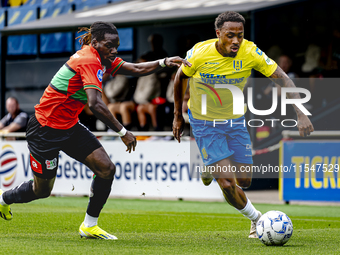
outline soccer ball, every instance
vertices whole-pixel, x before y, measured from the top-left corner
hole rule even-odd
[[[261,216],[256,226],[256,230],[258,238],[266,245],[270,246],[274,245],[275,246],[281,246],[285,244],[289,240],[292,235],[293,231],[293,225],[289,217],[285,213],[278,211],[269,211]]]

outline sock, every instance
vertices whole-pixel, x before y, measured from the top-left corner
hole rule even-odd
[[[85,217],[84,222],[85,227],[89,228],[90,227],[96,226],[97,225],[98,217],[93,217],[89,215],[86,213]]]
[[[31,181],[24,182],[22,183],[18,186],[14,188],[3,193],[2,196],[3,202],[9,205],[13,203],[27,203],[32,201],[38,199],[38,198],[33,191],[33,180],[29,180]]]
[[[103,179],[95,175],[91,185],[91,191],[87,212],[88,215],[94,217],[99,217],[100,212],[105,204],[110,193],[113,180],[114,179]]]
[[[249,199],[247,199],[247,203],[245,207],[243,209],[239,210],[238,211],[242,214],[249,219],[253,221],[257,219],[258,216],[258,212],[252,204]]]

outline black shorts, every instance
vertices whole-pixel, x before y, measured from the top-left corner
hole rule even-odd
[[[27,141],[30,152],[30,161],[33,172],[35,176],[45,179],[50,179],[55,178],[58,167],[59,153],[60,149],[71,157],[83,163],[88,155],[102,146],[96,137],[84,126],[79,122],[71,128],[65,130],[55,129],[47,126],[43,127],[36,119],[34,114],[29,120],[26,132]]]

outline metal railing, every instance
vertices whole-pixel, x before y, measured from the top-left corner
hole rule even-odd
[[[315,131],[311,133],[307,138],[323,137],[326,138],[335,137],[340,138],[340,131]],[[293,131],[285,130],[281,132],[284,139],[291,138],[303,138],[301,137],[300,136],[299,131]]]
[[[143,131],[132,131],[132,133],[136,136],[155,136],[160,137],[173,136],[173,133],[170,131]],[[7,137],[24,138],[26,137],[26,132],[11,132],[13,133],[0,134],[0,140],[1,140]],[[91,132],[97,137],[118,137],[119,135],[115,132]]]

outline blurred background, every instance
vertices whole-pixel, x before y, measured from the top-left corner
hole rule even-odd
[[[0,12],[1,43],[1,89],[0,114],[2,118],[6,113],[5,101],[8,97],[13,96],[18,99],[21,109],[31,115],[44,90],[56,72],[80,46],[76,39],[78,27],[89,26],[96,21],[112,22],[118,29],[120,39],[119,56],[128,62],[149,61],[176,55],[185,57],[186,53],[195,43],[215,37],[214,21],[219,13],[229,10],[240,12],[246,19],[245,38],[255,42],[260,49],[279,64],[284,71],[293,79],[297,87],[303,87],[312,92],[312,98],[305,106],[312,114],[311,119],[316,130],[321,131],[339,130],[339,112],[340,104],[338,80],[340,73],[340,0],[264,0],[260,1],[244,0],[239,1],[227,0],[206,1],[198,0],[169,0],[165,1],[155,0],[144,1],[136,0],[2,0]],[[133,131],[149,131],[151,137],[154,131],[170,131],[173,115],[173,75],[176,70],[165,69],[153,76],[142,80],[132,77],[118,77],[104,81],[104,89],[109,110],[126,126]],[[261,127],[249,129],[254,148],[254,164],[279,164],[279,152],[277,144],[282,140],[283,127],[266,124]],[[271,90],[276,86],[256,72],[248,84],[254,88],[254,106],[258,109],[268,109],[271,105]],[[107,131],[106,127],[95,119],[91,112],[85,110],[80,117],[81,121],[93,131]],[[251,189],[278,189],[277,177],[269,179],[255,179]],[[279,108],[270,117],[255,116],[248,112],[245,117],[255,119],[282,119]],[[141,98],[139,91],[144,90],[140,84],[147,84],[154,88]],[[292,106],[284,119],[296,118]],[[189,126],[184,134],[189,135]],[[334,139],[336,135],[326,138]]]

